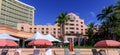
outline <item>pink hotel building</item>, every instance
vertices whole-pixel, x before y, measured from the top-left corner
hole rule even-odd
[[[82,19],[80,19],[80,17],[73,13],[69,13],[68,16],[70,16],[70,20],[66,23],[65,28],[65,35],[66,33],[65,37],[65,41],[66,39],[69,40],[71,39],[74,40],[74,44],[77,40],[78,42],[77,33],[80,34],[82,33],[84,35],[80,37],[82,38],[86,37],[87,33],[86,32],[88,27],[84,24],[84,20]],[[18,29],[19,30],[29,32],[36,33],[34,32],[39,32],[45,35],[48,34],[50,34],[57,38],[60,36],[60,28],[57,24],[53,25],[36,25],[32,26],[26,23],[20,23],[17,25]]]

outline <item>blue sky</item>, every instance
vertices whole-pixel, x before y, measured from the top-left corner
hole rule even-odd
[[[106,6],[108,6],[116,3],[115,2],[114,0],[20,0],[20,1],[35,7],[36,11],[35,9],[35,24],[40,25],[50,24],[54,24],[57,16],[62,12],[64,12],[68,13],[72,12],[78,15],[79,17],[80,15],[80,18],[85,20],[85,24],[89,24],[91,22],[95,22],[97,24],[101,22],[97,21],[96,15],[100,13],[101,9],[102,9]]]

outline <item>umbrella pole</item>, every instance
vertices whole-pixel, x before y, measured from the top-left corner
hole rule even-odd
[[[34,50],[36,50],[36,46],[34,46]]]
[[[20,47],[20,41],[18,41],[18,47]]]
[[[108,49],[107,47],[107,51],[108,55],[109,55]]]
[[[109,55],[107,46],[106,49],[107,55]]]
[[[40,48],[40,55],[42,55],[42,48]]]

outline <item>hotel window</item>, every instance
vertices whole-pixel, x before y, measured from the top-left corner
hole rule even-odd
[[[68,34],[68,31],[66,31],[66,34]]]
[[[73,18],[75,19],[77,17],[74,16]]]
[[[72,38],[67,38],[68,41],[72,41]]]
[[[34,28],[35,31],[37,28]]]
[[[83,34],[83,32],[80,33]]]
[[[33,32],[36,33],[36,31]]]
[[[79,34],[79,32],[76,32],[76,34]]]
[[[56,30],[56,28],[53,29]]]
[[[68,30],[68,28],[65,29]]]
[[[48,31],[45,33],[48,34]]]
[[[88,34],[88,32],[85,32],[85,34]]]
[[[24,27],[21,27],[21,31],[24,31]]]
[[[48,30],[48,28],[45,29]]]
[[[74,22],[74,20],[70,20],[70,22]]]
[[[30,28],[30,32],[32,32],[32,28]]]
[[[60,30],[60,28],[57,29]]]
[[[53,33],[56,34],[56,32]]]
[[[43,30],[42,33],[43,34],[44,34]]]
[[[76,30],[79,30],[79,28],[76,28]]]
[[[41,29],[44,30],[44,28]]]
[[[70,28],[72,30],[75,28]]]
[[[76,26],[79,26],[79,24],[76,24]]]
[[[68,24],[69,23],[66,23],[66,27]]]
[[[36,33],[36,28],[34,28],[34,33]]]
[[[78,44],[78,38],[74,38],[74,46],[77,46]]]
[[[75,21],[78,22],[78,20]]]
[[[74,26],[74,24],[70,24],[70,26]]]
[[[74,34],[74,31],[70,31],[71,34]]]
[[[83,27],[83,25],[80,26]]]
[[[60,32],[57,33],[60,34]]]
[[[60,27],[59,23],[58,26],[59,27]]]
[[[81,32],[83,32],[83,29],[81,29]]]
[[[80,23],[83,24],[83,22]]]

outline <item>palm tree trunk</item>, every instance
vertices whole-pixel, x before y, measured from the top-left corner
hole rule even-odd
[[[62,43],[64,40],[64,25],[60,25],[60,36]]]
[[[62,28],[62,38],[64,42],[65,36],[65,28],[64,30],[65,27],[63,23]]]
[[[62,42],[62,25],[60,25],[60,38]]]
[[[78,37],[78,46],[80,46],[80,37]]]

